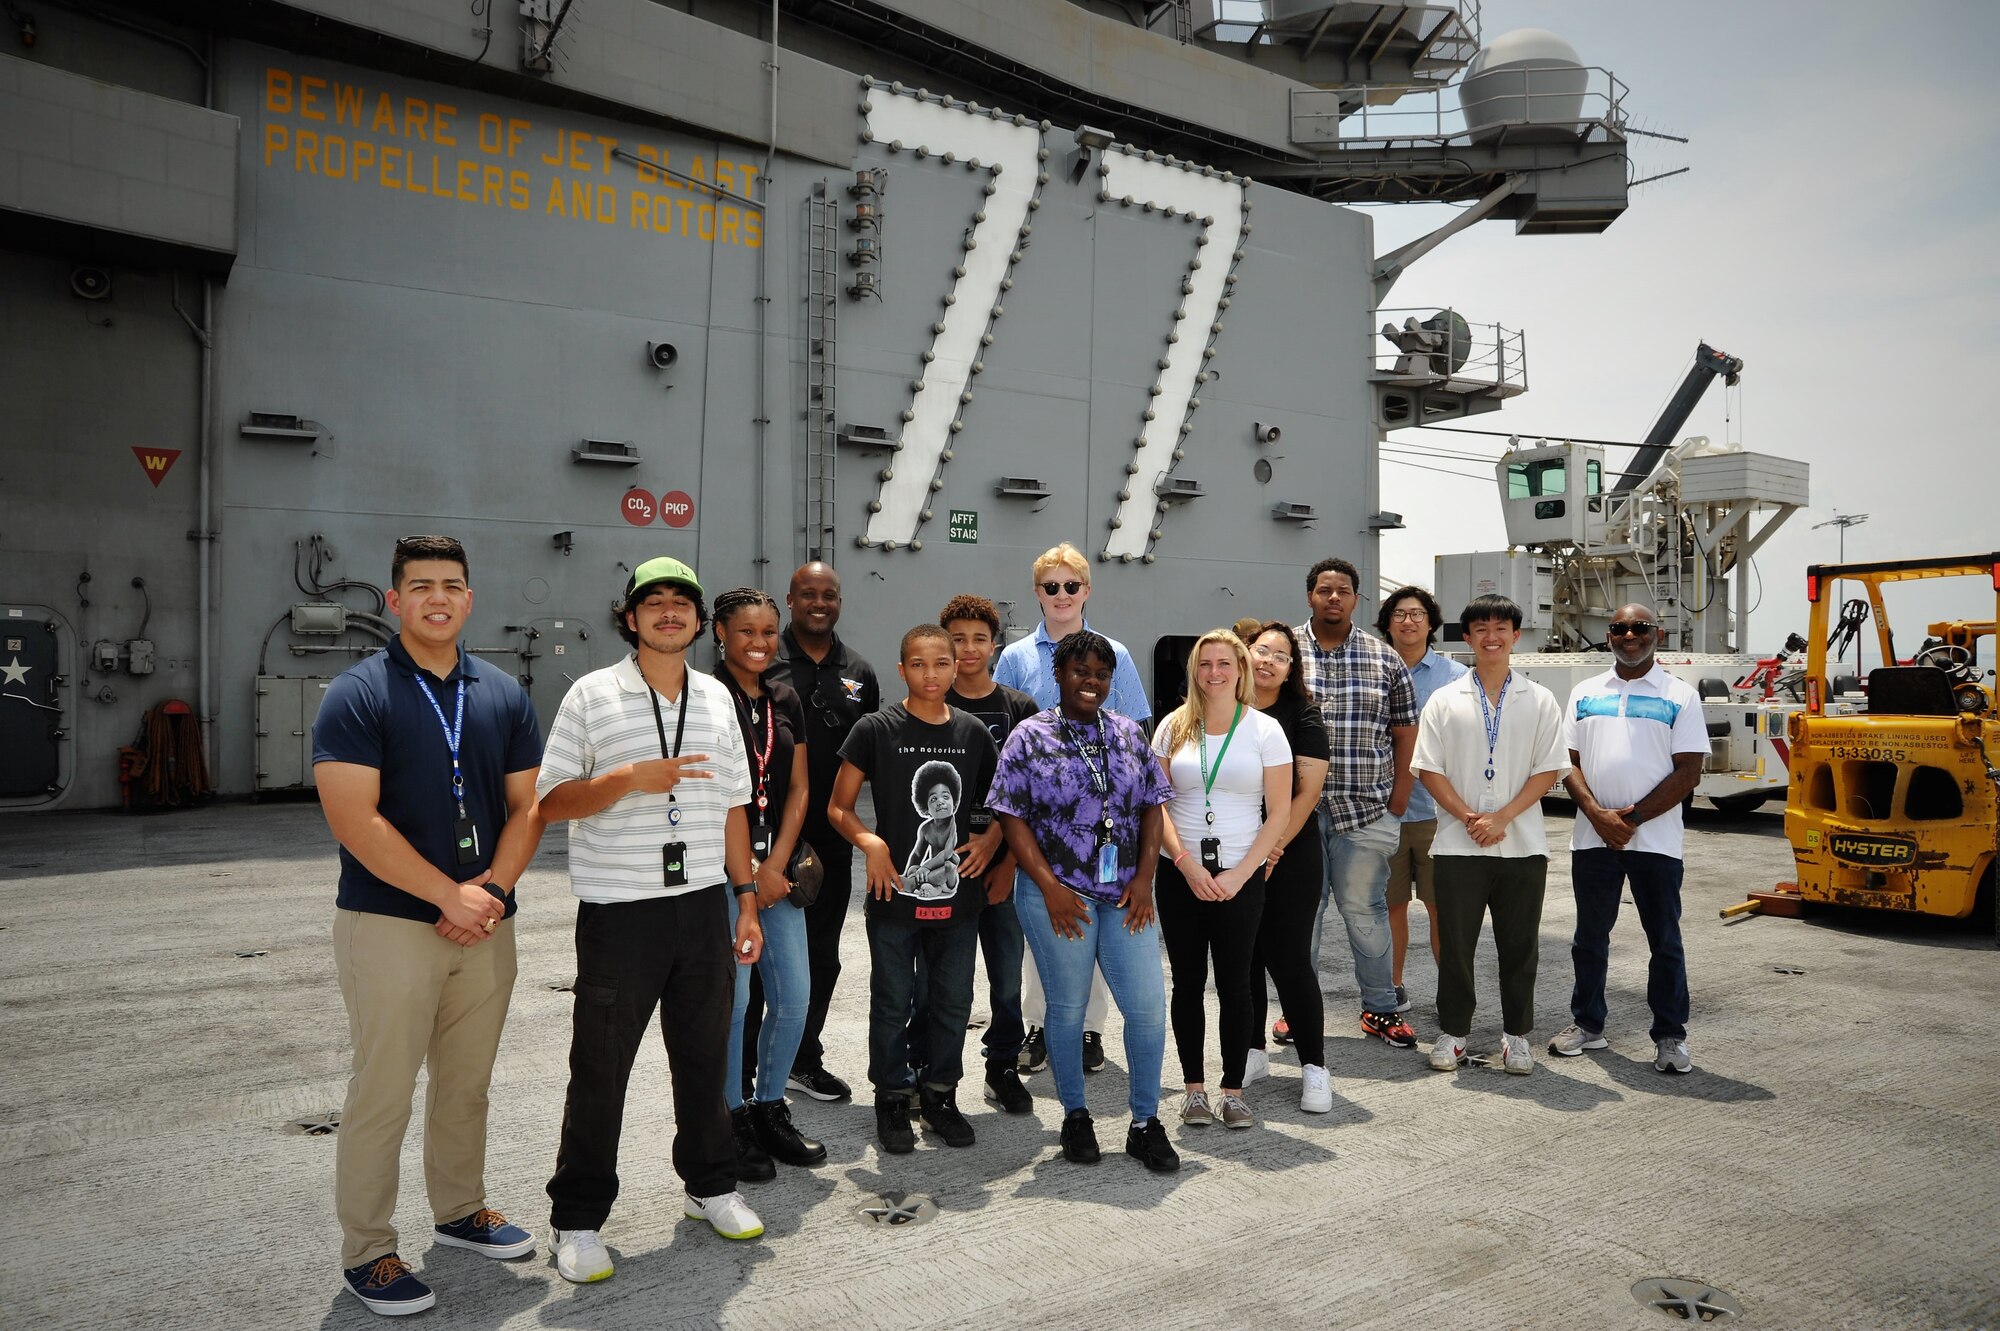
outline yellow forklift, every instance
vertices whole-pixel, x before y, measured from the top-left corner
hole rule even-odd
[[[2000,732],[1992,658],[1996,620],[2000,620],[2000,552],[1969,557],[1814,565],[1806,571],[1811,620],[1803,709],[1787,721],[1789,782],[1784,826],[1795,858],[1796,882],[1752,897],[1767,914],[1796,914],[1802,903],[1819,902],[1965,918],[1983,903],[1991,911],[2000,823]],[[1881,592],[1887,583],[1976,577],[1985,618],[1932,622],[1925,642],[1905,661],[1899,658]],[[1851,642],[1871,617],[1879,662],[1865,677],[1829,675],[1830,651],[1837,669],[1841,642]],[[1841,604],[1836,595],[1840,583],[1858,587],[1861,594]]]

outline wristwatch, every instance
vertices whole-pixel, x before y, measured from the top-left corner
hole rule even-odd
[[[732,884],[732,890],[737,896],[756,893],[758,889],[754,881],[741,884]]]
[[[1646,821],[1647,816],[1635,810],[1627,815],[1627,819],[1632,825],[1637,826]]]

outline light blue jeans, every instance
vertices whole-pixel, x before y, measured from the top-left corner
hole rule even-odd
[[[1092,900],[1085,903],[1090,917],[1081,939],[1060,938],[1051,925],[1042,893],[1025,872],[1017,871],[1014,900],[1023,935],[1032,953],[1046,996],[1045,1038],[1058,1096],[1065,1113],[1085,1107],[1085,1081],[1082,1063],[1084,1017],[1094,973],[1100,970],[1123,1019],[1130,1113],[1140,1123],[1156,1115],[1165,1040],[1165,988],[1158,921],[1135,933],[1128,931],[1124,908]]]
[[[758,1037],[755,1099],[762,1104],[783,1099],[785,1084],[804,1031],[810,998],[810,980],[804,911],[782,901],[759,914],[765,942],[758,965],[767,1009]],[[725,1105],[732,1111],[742,1105],[744,1019],[748,1003],[751,967],[736,966],[724,1092]],[[732,938],[743,896],[733,893],[729,919]]]
[[[1385,813],[1375,821],[1342,833],[1328,832],[1322,819],[1321,833],[1325,850],[1326,880],[1314,925],[1312,959],[1315,972],[1319,967],[1322,934],[1329,900],[1337,907],[1346,930],[1363,1008],[1383,1015],[1396,1008],[1386,894],[1390,858],[1400,841],[1400,820]]]

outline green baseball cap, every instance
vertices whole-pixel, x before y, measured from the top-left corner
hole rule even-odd
[[[647,591],[659,584],[675,584],[689,589],[698,597],[705,595],[692,567],[673,557],[658,557],[643,562],[634,570],[626,588],[624,600],[628,608]]]

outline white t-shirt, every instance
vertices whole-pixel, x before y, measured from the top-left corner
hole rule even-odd
[[[728,809],[749,804],[752,790],[746,754],[732,699],[719,680],[689,668],[682,696],[690,704],[679,754],[708,754],[703,766],[713,777],[680,781],[671,794],[630,793],[595,814],[569,822],[569,871],[573,893],[583,900],[598,903],[624,902],[680,895],[726,882],[724,835]],[[630,655],[613,666],[586,674],[571,687],[551,725],[536,786],[538,799],[563,782],[585,779],[632,763],[662,758],[660,726],[672,746],[680,716],[679,702],[659,696],[659,725],[647,700],[650,689]],[[685,846],[686,886],[664,887],[663,847],[673,841]],[[670,822],[670,808],[679,810],[678,822]]]
[[[1512,675],[1499,709],[1498,736],[1492,752],[1493,778],[1490,787],[1484,776],[1488,763],[1487,711],[1474,691],[1482,689],[1476,670],[1438,688],[1421,713],[1412,770],[1442,773],[1462,800],[1475,810],[1499,808],[1514,800],[1531,775],[1568,770],[1561,709],[1550,690],[1517,673]],[[1517,858],[1549,854],[1541,808],[1536,802],[1509,824],[1501,841],[1487,848],[1476,845],[1463,824],[1440,808],[1431,854]]]
[[[1210,835],[1221,839],[1220,860],[1225,869],[1235,867],[1248,853],[1264,820],[1263,805],[1265,770],[1282,766],[1287,771],[1286,790],[1291,790],[1292,750],[1279,723],[1255,708],[1247,707],[1224,751],[1225,731],[1207,736],[1208,763],[1214,778],[1205,806],[1200,738],[1168,755],[1166,748],[1171,718],[1157,726],[1152,745],[1155,754],[1166,759],[1174,794],[1167,808],[1184,848],[1199,855],[1199,842]],[[1205,809],[1212,806],[1214,825],[1206,822]]]
[[[1656,663],[1644,677],[1623,680],[1614,669],[1575,686],[1564,712],[1565,747],[1578,753],[1582,775],[1600,804],[1610,810],[1633,804],[1648,794],[1672,772],[1674,755],[1684,753],[1710,754],[1711,746],[1697,690]],[[1678,803],[1639,825],[1626,850],[1682,857],[1684,845],[1682,806]],[[1578,816],[1571,836],[1572,849],[1600,848],[1606,844],[1588,819]]]

